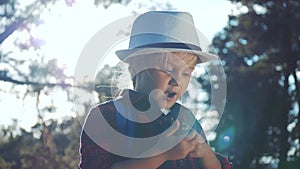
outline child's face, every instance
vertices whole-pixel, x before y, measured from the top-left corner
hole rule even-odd
[[[149,69],[142,72],[137,76],[136,86],[138,91],[151,95],[161,108],[165,108],[168,109],[173,106],[175,102],[179,99],[186,90],[190,80],[192,71],[197,63],[197,56],[193,54],[182,53],[176,52],[178,53],[171,53],[167,55],[168,60],[164,67],[155,69],[156,68]]]

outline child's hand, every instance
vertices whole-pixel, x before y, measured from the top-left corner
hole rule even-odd
[[[205,158],[204,157],[210,154],[214,154],[210,147],[205,141],[199,133],[196,133],[195,139],[197,140],[197,143],[194,147],[194,148],[189,154],[190,157]]]
[[[179,142],[176,146],[166,152],[165,151],[165,156],[166,160],[176,160],[185,158],[188,155],[196,150],[196,145],[199,144],[200,139],[197,134],[197,132],[193,131]],[[172,137],[177,137],[173,135],[179,128],[180,124],[178,120],[176,120],[176,124],[175,127],[170,130],[167,135],[170,138],[168,139],[172,139]]]
[[[208,144],[207,144],[202,136],[194,130],[192,133],[195,133],[194,139],[197,140],[197,143],[194,148],[189,154],[190,157],[193,157],[202,158],[211,153],[213,153],[213,152]]]
[[[203,168],[212,169],[219,169],[221,168],[221,164],[220,163],[216,157],[214,152],[213,152],[211,148],[205,141],[199,133],[196,133],[195,139],[199,142],[194,146],[194,149],[189,153],[189,157],[196,158],[201,158],[204,166],[206,166]]]

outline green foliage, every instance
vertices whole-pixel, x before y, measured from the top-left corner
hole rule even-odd
[[[79,123],[76,118],[71,118],[69,119],[65,119],[62,123],[58,123],[58,121],[51,120],[48,125],[44,126],[41,130],[34,130],[27,132],[21,129],[21,133],[14,135],[10,135],[9,138],[5,137],[0,137],[0,168],[8,168],[15,169],[19,168],[26,169],[35,169],[46,168],[52,169],[50,168],[56,169],[77,168],[79,157],[78,146],[79,148],[79,135],[81,128]],[[10,128],[2,128],[1,135],[7,135],[7,133],[15,132]],[[42,134],[38,133],[42,130]]]
[[[299,165],[300,152],[299,148],[300,130],[300,114],[295,105],[299,106],[300,94],[299,89],[300,51],[300,8],[300,3],[296,0],[275,1],[267,0],[232,0],[241,10],[239,15],[229,15],[228,26],[213,39],[213,44],[224,63],[224,67],[227,74],[227,84],[228,88],[226,108],[217,132],[218,136],[212,144],[219,151],[230,157],[236,168],[258,169],[277,168],[283,169],[287,168],[296,169]],[[0,80],[12,84],[10,92],[23,99],[30,95],[36,97],[36,105],[38,120],[30,132],[18,127],[17,122],[10,126],[1,128],[0,137],[0,168],[76,168],[79,161],[79,155],[78,151],[79,145],[80,125],[76,118],[66,119],[62,122],[54,120],[44,120],[44,114],[56,112],[56,106],[51,103],[41,108],[40,102],[41,95],[52,96],[58,89],[70,93],[72,85],[67,82],[73,79],[65,75],[63,68],[57,66],[57,60],[44,61],[38,50],[44,44],[43,40],[31,35],[29,30],[41,24],[39,16],[43,10],[49,10],[49,5],[56,3],[56,0],[38,0],[21,9],[19,5],[19,1],[12,0],[0,1],[0,45],[13,33],[28,33],[28,39],[15,39],[15,45],[21,51],[36,51],[33,55],[21,55],[17,57],[11,57],[12,50],[7,53],[0,51],[1,68],[0,73]],[[117,67],[106,66],[98,73],[95,86],[91,83],[75,86],[87,92],[97,91],[100,101],[105,101],[114,95],[115,87],[111,81]],[[95,5],[102,5],[106,8],[113,3],[121,3],[126,5],[129,1],[114,0],[110,1],[102,0],[94,0]],[[85,113],[90,106],[89,102],[77,103],[83,105]],[[198,79],[204,86],[208,86],[206,77]],[[66,0],[66,5],[72,6],[74,0]],[[295,149],[294,153],[288,155],[288,151]],[[18,85],[24,88],[13,90]],[[73,99],[69,94],[68,99]]]
[[[104,8],[108,8],[111,4],[116,3],[122,3],[122,0],[94,0],[94,4],[98,6],[99,5],[103,5]],[[128,3],[127,1],[126,3]]]
[[[0,159],[0,167],[3,169],[10,169],[12,165],[4,160],[1,156]]]
[[[30,32],[31,28],[37,27],[41,24],[40,15],[44,10],[50,10],[51,5],[56,3],[56,0],[37,0],[25,6],[20,6],[20,1],[9,0],[0,2],[0,45],[13,34],[21,33],[28,35],[26,39],[18,36],[14,39],[15,51],[0,51],[1,68],[0,71],[0,83],[8,84],[12,85],[10,89],[4,88],[0,84],[0,92],[8,92],[24,100],[29,96],[36,98],[36,101],[32,103],[36,108],[38,120],[31,130],[27,131],[19,127],[16,120],[11,126],[6,127],[2,126],[0,133],[0,168],[20,169],[18,168],[29,169],[52,168],[58,169],[77,168],[79,161],[79,138],[81,130],[81,126],[77,120],[82,120],[82,117],[64,119],[62,122],[54,120],[46,120],[46,115],[50,113],[56,113],[57,109],[52,96],[57,92],[66,92],[69,100],[72,101],[76,96],[70,94],[73,87],[78,88],[86,92],[93,92],[96,88],[89,82],[75,86],[70,83],[73,79],[65,74],[63,67],[59,67],[56,59],[46,60],[39,48],[44,45],[44,41],[34,36]],[[103,73],[98,82],[101,84],[111,78],[111,74]],[[90,101],[76,103],[84,106],[83,112],[86,112],[90,106]],[[41,100],[46,96],[51,98],[50,103],[41,105]],[[76,1],[70,0],[65,0],[66,5],[71,6]],[[18,52],[22,53],[17,56],[14,54]],[[101,79],[104,74],[105,79]],[[103,94],[108,95],[109,93]]]
[[[228,87],[226,109],[220,125],[217,131],[219,135],[217,139],[224,139],[222,135],[229,126],[234,125],[235,131],[234,133],[235,137],[230,140],[233,143],[223,152],[229,154],[237,168],[276,168],[285,169],[287,165],[292,164],[300,158],[299,145],[291,144],[292,140],[299,140],[299,129],[300,113],[294,106],[299,104],[300,93],[299,84],[299,76],[298,76],[300,65],[300,26],[300,5],[299,1],[294,0],[280,1],[254,1],[234,0],[240,11],[239,15],[229,15],[228,26],[214,38],[213,44],[220,56],[227,74],[227,85]],[[288,152],[293,149],[296,150],[294,154],[288,156]],[[294,126],[292,130],[288,130],[288,126]],[[215,147],[223,147],[221,145]]]

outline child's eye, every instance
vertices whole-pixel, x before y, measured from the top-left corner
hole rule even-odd
[[[183,72],[183,76],[190,77],[191,77],[192,71],[191,70],[187,70]]]
[[[191,73],[190,72],[186,72],[182,74],[186,77],[190,77],[191,75]]]

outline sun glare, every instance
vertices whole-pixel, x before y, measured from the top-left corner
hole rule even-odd
[[[58,66],[66,68],[65,73],[70,76],[73,76],[78,57],[89,40],[102,28],[113,22],[126,16],[130,16],[133,11],[138,12],[143,12],[147,10],[146,8],[157,3],[156,1],[141,8],[139,4],[144,2],[135,0],[139,3],[125,5],[117,4],[113,4],[106,9],[101,5],[95,6],[91,1],[81,0],[77,0],[71,5],[66,4],[66,1],[58,1],[54,4],[50,4],[40,15],[38,26],[32,26],[30,30],[20,31],[15,32],[0,45],[3,52],[11,52],[10,57],[24,56],[24,59],[29,58],[34,58],[31,56],[41,55],[45,57],[45,61],[53,59],[57,59]],[[180,0],[168,1],[172,5],[172,9],[190,12],[195,18],[195,22],[207,37],[210,40],[216,32],[220,30],[226,23],[229,8],[224,9],[224,4],[228,7],[227,3],[217,5],[213,2],[205,4],[201,2],[201,8],[212,8],[219,11],[218,14],[212,10],[201,14],[197,5],[192,5],[200,3],[196,0],[192,2],[186,3]],[[17,98],[12,98],[8,100],[0,100],[1,108],[3,104],[4,109],[11,110],[17,112],[9,118],[20,118],[26,124],[21,126],[31,127],[29,123],[34,124],[36,115],[32,113],[35,108],[31,102],[35,98],[29,98],[22,102],[22,100]],[[119,61],[114,53],[114,49],[123,49],[128,47],[128,39],[116,44],[110,49],[104,59],[99,65],[98,70],[106,64],[113,66]],[[14,45],[14,40],[26,41],[30,35],[33,37],[39,48],[36,50],[33,46],[28,50],[21,50]],[[48,117],[50,118],[56,118],[67,115],[74,116],[74,112],[66,110],[66,107],[55,102],[56,106],[60,106],[63,108],[58,108],[56,113]],[[18,8],[25,10],[27,5],[34,3],[34,0],[20,1]],[[21,106],[12,110],[10,104],[16,102],[20,103]],[[56,99],[60,97],[65,98],[64,94],[58,92],[57,96],[52,96]],[[7,124],[11,122],[8,117],[0,122]],[[219,22],[210,22],[210,19],[218,21]],[[68,102],[63,99],[59,103]],[[158,11],[163,6],[157,6]],[[206,27],[201,23],[207,23]],[[159,3],[168,2],[166,0]],[[70,109],[71,105],[66,106]],[[3,93],[0,95],[9,95]],[[22,112],[22,115],[17,114]],[[220,12],[222,7],[222,12]]]

